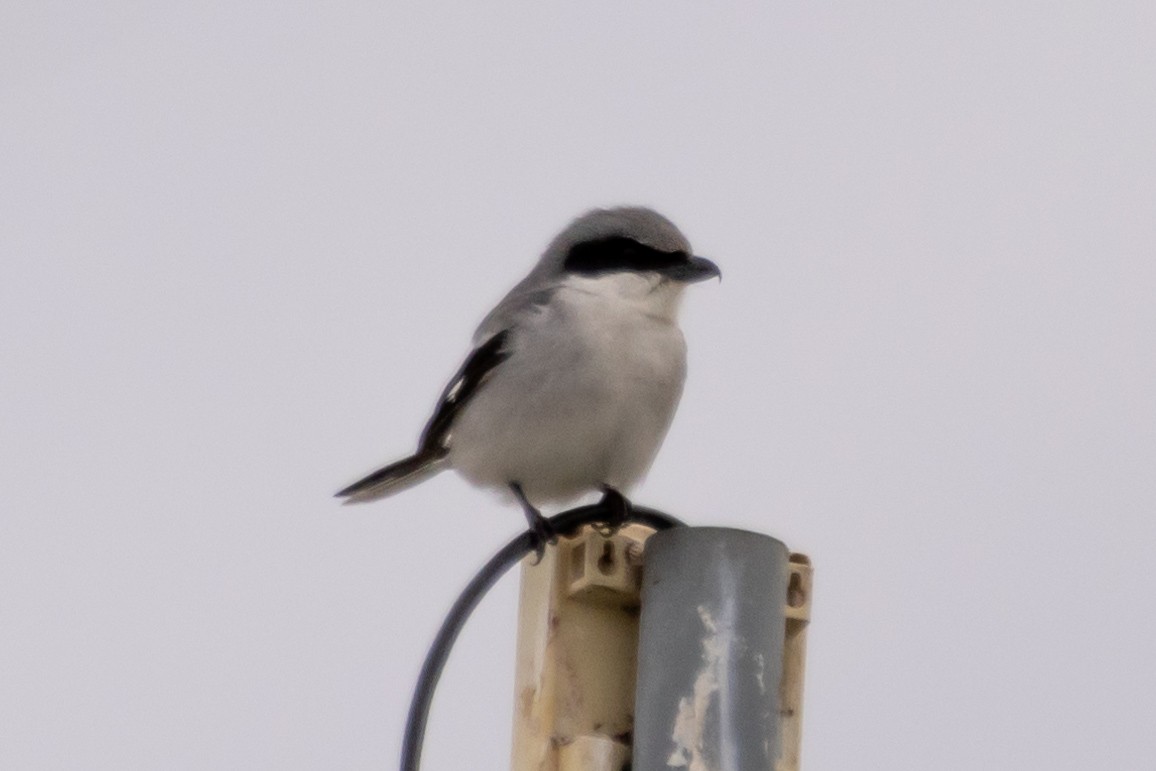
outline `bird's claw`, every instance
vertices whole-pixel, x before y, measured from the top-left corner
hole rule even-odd
[[[606,521],[596,529],[602,537],[609,538],[616,534],[619,529],[628,522],[633,513],[630,501],[617,490],[609,486],[603,486],[603,496],[599,504],[606,510]]]
[[[554,545],[558,539],[558,533],[548,519],[540,515],[532,522],[529,530],[531,547],[534,551],[536,556],[533,565],[539,565],[544,557],[547,545]]]

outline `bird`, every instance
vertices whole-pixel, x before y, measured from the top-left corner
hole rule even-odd
[[[722,276],[717,264],[693,253],[688,240],[670,219],[645,206],[597,208],[580,215],[551,240],[532,270],[487,314],[475,332],[471,352],[445,388],[411,455],[384,466],[336,493],[348,504],[383,499],[451,468],[475,486],[492,489],[520,504],[539,554],[558,537],[539,508],[599,492],[614,524],[625,523],[632,505],[625,495],[648,471],[670,427],[686,378],[686,343],[677,319],[684,290],[690,284]]]

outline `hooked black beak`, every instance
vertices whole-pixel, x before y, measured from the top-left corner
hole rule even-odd
[[[677,263],[666,268],[663,272],[666,276],[674,280],[686,283],[692,283],[718,277],[721,281],[721,271],[715,263],[703,257],[691,256],[687,261]]]

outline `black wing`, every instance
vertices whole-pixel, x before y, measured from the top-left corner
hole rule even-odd
[[[419,446],[419,454],[444,454],[448,449],[448,441],[453,422],[460,410],[471,400],[490,373],[510,356],[510,351],[503,349],[509,337],[509,330],[503,330],[474,350],[447,386],[432,417],[423,431]]]

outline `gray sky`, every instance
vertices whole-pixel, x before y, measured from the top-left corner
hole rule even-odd
[[[586,3],[16,3],[0,7],[0,768],[56,769],[368,769],[394,766],[411,685],[443,612],[478,565],[520,528],[522,515],[449,475],[379,505],[341,509],[329,496],[365,471],[410,449],[479,319],[569,218],[594,205],[643,202],[667,214],[724,270],[725,281],[694,287],[685,308],[691,374],[676,425],[637,499],[695,522],[767,531],[814,558],[818,571],[808,675],[804,760],[807,769],[1148,769],[1156,748],[1156,572],[1151,565],[1156,487],[1156,4],[1084,2],[633,4]],[[429,735],[427,769],[504,768],[507,762],[516,581],[508,580],[480,608],[444,678]]]

